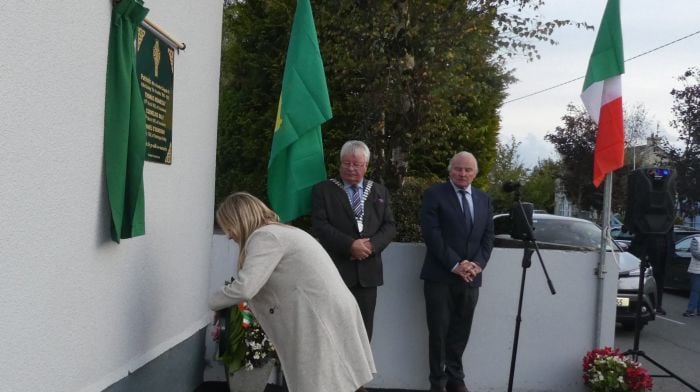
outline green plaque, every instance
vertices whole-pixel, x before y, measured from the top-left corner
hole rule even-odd
[[[174,64],[175,50],[152,32],[140,25],[137,29],[136,54],[136,66],[146,117],[146,160],[166,164],[172,164],[172,121],[173,99]]]

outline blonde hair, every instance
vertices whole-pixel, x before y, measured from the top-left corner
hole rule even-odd
[[[238,269],[242,267],[245,260],[246,252],[246,243],[251,234],[260,227],[270,224],[279,223],[279,218],[277,214],[266,206],[263,202],[251,194],[244,192],[237,192],[228,196],[219,206],[216,212],[216,220],[221,229],[230,236],[235,236],[239,246],[239,254]]]

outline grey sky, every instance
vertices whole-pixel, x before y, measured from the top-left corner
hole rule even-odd
[[[560,45],[552,46],[544,43],[539,45],[541,59],[530,63],[521,58],[511,60],[507,67],[516,69],[514,75],[520,80],[509,88],[506,101],[520,97],[585,75],[587,64],[606,2],[605,0],[549,0],[540,12],[546,19],[569,19],[595,25],[596,31],[568,27],[559,30],[552,36]],[[677,134],[668,124],[672,117],[671,108],[673,101],[669,93],[675,87],[682,87],[677,77],[692,66],[700,66],[700,33],[679,42],[625,63],[625,73],[622,79],[623,102],[626,106],[643,104],[654,124],[658,123],[659,129],[673,140]],[[504,105],[501,111],[502,125],[500,135],[501,141],[509,141],[512,134],[521,143],[520,156],[524,164],[529,167],[535,165],[538,158],[555,157],[553,146],[544,140],[544,135],[554,130],[560,124],[568,103],[583,107],[580,98],[582,79],[549,91]],[[625,60],[700,30],[700,0],[621,0],[621,13]]]

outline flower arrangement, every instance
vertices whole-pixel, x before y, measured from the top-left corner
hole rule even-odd
[[[267,337],[263,330],[253,316],[245,303],[238,306],[242,316],[242,325],[245,332],[243,342],[245,346],[245,368],[248,370],[264,366],[270,360],[276,358],[276,352],[274,347]]]
[[[613,349],[609,347],[595,349],[587,353],[583,359],[583,377],[585,385],[589,387],[591,391],[598,392],[642,392],[651,391],[653,386],[653,381],[647,370],[642,367],[640,363],[635,361],[631,358],[621,354],[619,349]]]
[[[276,351],[250,310],[246,302],[219,312],[219,317],[215,320],[212,332],[213,340],[219,342],[219,354],[218,359],[225,363],[230,374],[242,368],[249,370],[262,367],[270,360],[276,358]]]

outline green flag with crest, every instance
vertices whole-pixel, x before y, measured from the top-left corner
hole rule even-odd
[[[317,183],[326,179],[326,174],[320,125],[332,118],[332,113],[321,55],[311,8],[309,0],[298,0],[286,60],[276,122],[268,168],[268,195],[271,206],[283,222],[287,222],[309,212],[311,207],[311,188]]]

